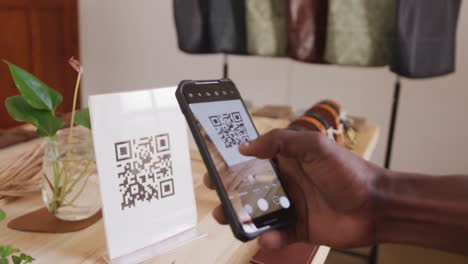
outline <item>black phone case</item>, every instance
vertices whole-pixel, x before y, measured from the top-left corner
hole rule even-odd
[[[197,82],[192,80],[184,80],[180,82],[176,91],[176,97],[182,112],[186,119],[202,157],[205,165],[207,168],[209,176],[213,183],[217,193],[221,201],[224,213],[229,223],[231,229],[235,237],[241,241],[246,242],[253,239],[265,231],[282,227],[286,225],[286,223],[280,223],[271,227],[271,228],[250,234],[244,231],[241,224],[238,220],[234,209],[232,206],[228,196],[221,181],[216,168],[211,158],[210,154],[198,129],[196,123],[196,121],[192,113],[189,109],[188,104],[183,94],[184,85]],[[222,79],[220,80],[212,80],[200,81],[203,82],[212,82],[216,81],[225,82],[233,82],[229,79]],[[273,164],[275,171],[277,172],[276,164]],[[242,105],[247,109],[242,99]],[[290,206],[291,210],[294,206]]]

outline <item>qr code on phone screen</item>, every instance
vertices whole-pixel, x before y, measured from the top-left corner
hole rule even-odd
[[[249,141],[249,136],[246,129],[245,125],[239,112],[232,112],[218,115],[214,115],[209,117],[212,125],[215,129],[220,138],[223,142],[226,148],[230,148],[241,144]]]
[[[169,134],[162,134],[160,135],[144,137],[115,143],[115,155],[117,166],[119,189],[121,196],[121,204],[122,210],[133,207],[139,204],[161,199],[175,194],[170,146]]]

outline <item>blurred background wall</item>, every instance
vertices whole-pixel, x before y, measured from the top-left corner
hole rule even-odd
[[[222,74],[222,55],[188,55],[178,51],[172,9],[172,1],[141,0],[137,1],[117,0],[79,0],[80,51],[85,70],[81,102],[86,105],[88,95],[175,85],[182,79],[209,79],[220,78]],[[403,79],[400,109],[396,131],[392,164],[393,169],[400,170],[445,174],[452,173],[468,173],[468,100],[468,6],[463,3],[458,26],[457,72],[449,76],[426,80],[411,80]],[[396,77],[386,68],[362,68],[304,64],[287,59],[229,56],[230,75],[246,99],[255,104],[279,103],[292,105],[295,110],[302,109],[323,98],[333,98],[341,102],[351,114],[364,116],[381,128],[381,134],[377,148],[372,160],[383,165],[394,82]],[[422,263],[468,263],[468,258],[447,255],[436,251],[397,246],[382,246],[379,263],[415,263],[418,259]]]

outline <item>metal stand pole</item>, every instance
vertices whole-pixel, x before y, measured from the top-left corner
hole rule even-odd
[[[391,161],[393,146],[394,135],[396,123],[398,112],[399,103],[401,87],[401,84],[399,76],[397,76],[394,89],[393,102],[390,122],[389,133],[388,137],[386,154],[385,159],[385,163],[384,165],[386,169],[390,169],[391,165]]]
[[[394,136],[396,125],[396,121],[398,114],[399,102],[400,98],[401,86],[400,78],[398,75],[395,82],[393,98],[389,128],[388,138],[386,152],[384,167],[389,170],[391,166],[391,162],[393,147]],[[378,255],[378,245],[374,245],[371,250],[369,261],[369,264],[376,264]]]
[[[223,78],[228,78],[229,74],[228,60],[228,56],[227,54],[223,54]]]

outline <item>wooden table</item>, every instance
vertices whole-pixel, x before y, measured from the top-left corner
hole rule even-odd
[[[6,227],[9,220],[43,206],[40,194],[30,196],[0,205],[7,214],[7,219],[0,223],[0,244],[12,245],[31,255],[37,260],[33,263],[106,263],[106,245],[102,220],[95,224],[79,232],[63,234],[45,234],[15,231]],[[218,198],[215,192],[207,189],[202,182],[202,177],[205,172],[205,167],[197,151],[192,151],[192,166],[198,213],[199,229],[207,233],[205,237],[147,261],[144,263],[248,263],[252,256],[257,252],[258,248],[256,241],[245,243],[236,240],[232,234],[228,226],[221,226],[216,223],[211,214],[212,209],[218,204]],[[378,128],[367,124],[361,131],[358,143],[354,152],[365,158],[369,159],[375,147],[378,136]],[[37,140],[24,143],[0,150],[0,159],[19,152],[23,149],[34,147],[38,143]],[[259,132],[262,133],[274,127],[279,127],[283,125],[282,121],[274,122],[270,119],[264,118],[255,118],[255,122],[259,128]],[[323,264],[330,249],[321,245],[312,263],[317,264]]]

